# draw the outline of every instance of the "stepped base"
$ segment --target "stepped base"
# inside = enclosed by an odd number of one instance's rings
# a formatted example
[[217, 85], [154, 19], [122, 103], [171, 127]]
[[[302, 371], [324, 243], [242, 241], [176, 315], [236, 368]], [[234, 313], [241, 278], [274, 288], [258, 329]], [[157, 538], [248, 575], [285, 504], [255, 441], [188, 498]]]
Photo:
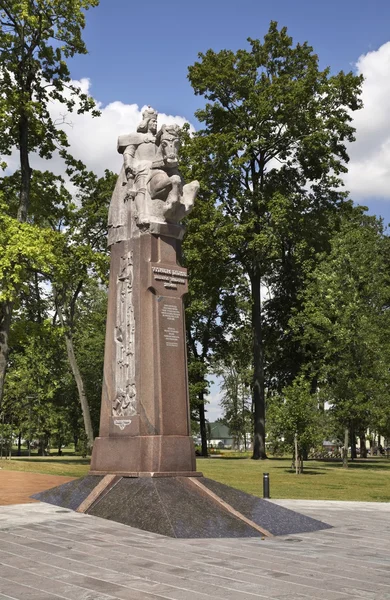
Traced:
[[175, 538], [226, 538], [259, 537], [294, 534], [330, 528], [327, 524], [203, 477], [166, 477], [123, 477], [113, 474], [102, 476], [90, 475], [35, 495], [35, 499], [52, 504], [121, 523], [140, 529]]

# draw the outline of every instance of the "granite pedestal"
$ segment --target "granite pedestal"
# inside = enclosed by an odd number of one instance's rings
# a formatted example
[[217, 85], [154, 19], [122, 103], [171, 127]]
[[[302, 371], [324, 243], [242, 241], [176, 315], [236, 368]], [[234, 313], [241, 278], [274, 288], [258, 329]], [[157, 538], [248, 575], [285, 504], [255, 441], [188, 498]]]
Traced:
[[114, 477], [108, 476], [104, 478], [90, 475], [86, 477], [43, 492], [34, 496], [38, 500], [121, 523], [143, 530], [175, 538], [227, 538], [268, 537], [314, 531], [330, 528], [327, 524], [203, 477]]
[[91, 474], [117, 474], [135, 476], [139, 473], [154, 473], [195, 474], [195, 453], [190, 430], [183, 295], [188, 291], [187, 271], [179, 265], [181, 226], [164, 227], [159, 230], [170, 235], [143, 233], [135, 228], [130, 239], [114, 244], [111, 249], [111, 262], [100, 430], [99, 436], [95, 441], [91, 464]]

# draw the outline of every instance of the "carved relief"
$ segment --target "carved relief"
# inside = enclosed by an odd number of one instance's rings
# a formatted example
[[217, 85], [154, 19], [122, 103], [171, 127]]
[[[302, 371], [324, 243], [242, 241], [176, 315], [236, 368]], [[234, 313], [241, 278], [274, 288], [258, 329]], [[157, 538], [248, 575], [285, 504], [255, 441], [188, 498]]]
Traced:
[[120, 267], [117, 282], [117, 302], [115, 336], [116, 354], [116, 391], [112, 411], [113, 417], [128, 417], [136, 414], [135, 358], [135, 325], [133, 299], [133, 254], [130, 250], [126, 255], [122, 256], [120, 260]]
[[129, 419], [114, 419], [114, 425], [118, 426], [121, 431], [123, 431], [127, 426], [131, 424], [132, 421]]

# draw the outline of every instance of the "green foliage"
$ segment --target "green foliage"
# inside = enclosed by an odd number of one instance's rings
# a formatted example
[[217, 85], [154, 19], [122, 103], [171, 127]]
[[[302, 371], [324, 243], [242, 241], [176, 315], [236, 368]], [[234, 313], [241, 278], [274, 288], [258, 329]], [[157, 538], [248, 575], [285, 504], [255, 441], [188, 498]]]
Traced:
[[48, 318], [38, 323], [27, 320], [23, 305], [15, 321], [11, 338], [11, 351], [9, 361], [9, 369], [2, 406], [2, 411], [6, 423], [11, 423], [14, 431], [21, 434], [23, 438], [29, 440], [40, 440], [42, 451], [47, 447], [52, 436], [54, 440], [58, 440], [61, 435], [64, 439], [68, 431], [66, 410], [64, 406], [58, 403], [58, 394], [62, 383], [63, 371], [66, 366], [63, 341], [60, 333]]
[[317, 394], [313, 394], [310, 388], [310, 383], [300, 376], [289, 387], [285, 388], [280, 396], [273, 396], [269, 401], [267, 415], [269, 438], [274, 448], [281, 448], [285, 451], [294, 451], [295, 435], [298, 445], [298, 456], [306, 455], [311, 448], [321, 444], [323, 440], [325, 414], [319, 408], [319, 404]]
[[50, 158], [58, 147], [64, 148], [68, 145], [65, 131], [54, 122], [49, 113], [49, 105], [54, 101], [61, 102], [69, 113], [76, 109], [78, 113], [92, 110], [93, 115], [97, 115], [93, 100], [72, 83], [66, 60], [77, 54], [85, 54], [87, 50], [81, 36], [85, 23], [84, 11], [91, 7], [98, 5], [98, 0], [2, 0], [0, 4], [0, 60], [1, 68], [0, 87], [1, 91], [0, 102], [0, 154], [10, 154], [14, 145], [20, 146], [21, 119], [28, 124], [28, 151], [38, 151], [41, 157]]
[[[40, 184], [39, 177], [33, 180], [29, 154], [36, 152], [43, 158], [50, 159], [57, 149], [70, 167], [74, 168], [75, 161], [67, 151], [68, 143], [65, 131], [51, 116], [49, 108], [53, 102], [60, 102], [69, 113], [76, 109], [79, 114], [90, 110], [94, 116], [99, 114], [94, 107], [94, 101], [72, 82], [66, 60], [87, 50], [80, 34], [85, 25], [84, 11], [98, 4], [98, 0], [0, 0], [0, 156], [10, 155], [16, 146], [19, 152], [20, 173], [10, 178], [1, 187], [6, 193], [5, 198], [8, 216], [24, 224], [28, 219], [34, 183]], [[29, 259], [35, 269], [46, 272], [46, 265], [41, 263], [41, 258], [45, 253], [46, 241], [51, 242], [50, 234], [26, 227], [20, 227], [3, 217], [2, 227], [8, 234], [4, 242], [7, 247], [8, 258], [4, 256], [0, 277], [2, 299], [0, 303], [0, 405], [2, 400], [9, 349], [8, 342], [14, 308], [14, 297], [23, 286], [25, 274], [25, 258]], [[35, 225], [42, 225], [45, 230], [52, 214], [48, 207], [53, 205], [49, 192], [40, 186], [43, 193], [37, 195], [44, 210], [37, 209]], [[46, 173], [42, 175], [44, 181], [50, 181], [50, 187], [57, 199], [58, 194], [66, 196], [62, 179]], [[23, 259], [20, 267], [17, 261], [18, 257]], [[21, 230], [26, 244], [22, 245]]]
[[[106, 223], [110, 189], [114, 176], [110, 172], [100, 179], [82, 169], [77, 174], [78, 191], [77, 203], [73, 203], [68, 193], [51, 173], [33, 172], [31, 206], [38, 209], [30, 214], [28, 222], [22, 223], [7, 213], [5, 204], [0, 216], [0, 223], [4, 223], [4, 250], [0, 263], [5, 284], [1, 290], [6, 299], [18, 299], [10, 339], [10, 354], [8, 364], [8, 381], [5, 388], [4, 405], [7, 415], [22, 430], [25, 437], [39, 438], [46, 447], [50, 440], [58, 449], [67, 439], [79, 438], [81, 413], [77, 389], [67, 362], [65, 340], [74, 342], [74, 349], [90, 404], [94, 429], [98, 430], [106, 311], [106, 290], [98, 282], [106, 282], [108, 259], [106, 244]], [[12, 198], [16, 196], [20, 173], [2, 180], [3, 193]], [[39, 191], [45, 192], [51, 196], [50, 209], [47, 213], [35, 201]], [[63, 316], [62, 326], [57, 319], [59, 307]], [[8, 206], [8, 212], [14, 212], [12, 201]]]
[[4, 203], [0, 198], [0, 302], [16, 300], [20, 290], [26, 283], [28, 273], [35, 270], [49, 275], [59, 266], [58, 255], [62, 250], [62, 238], [57, 232], [47, 229], [43, 229], [36, 225], [28, 223], [21, 223], [17, 219], [7, 215]]
[[[284, 331], [302, 283], [302, 263], [326, 245], [329, 235], [329, 216], [345, 201], [345, 194], [341, 192], [339, 175], [346, 171], [347, 154], [346, 144], [355, 138], [351, 112], [362, 107], [359, 97], [362, 79], [350, 73], [331, 74], [329, 69], [319, 70], [318, 57], [307, 43], [294, 45], [285, 28], [280, 29], [272, 21], [263, 41], [249, 39], [249, 49], [234, 51], [224, 50], [217, 53], [211, 50], [199, 55], [199, 61], [189, 68], [189, 78], [196, 94], [204, 96], [207, 102], [195, 115], [204, 126], [187, 144], [193, 176], [200, 181], [202, 191], [213, 198], [224, 221], [225, 244], [229, 249], [230, 260], [247, 275], [250, 283], [252, 307], [253, 361], [253, 394], [255, 437], [254, 458], [265, 458], [265, 396], [266, 382], [276, 378], [267, 369], [275, 356], [268, 348], [276, 348], [276, 363], [279, 346], [283, 346]], [[277, 298], [270, 306], [273, 334], [267, 326], [267, 314], [262, 308], [260, 286], [269, 285], [278, 291]], [[292, 353], [296, 356], [290, 362], [289, 384], [298, 373], [300, 359], [291, 343], [283, 358]], [[279, 374], [284, 369], [278, 363]]]
[[98, 435], [99, 427], [104, 355], [105, 330], [107, 314], [107, 289], [99, 286], [94, 279], [87, 282], [77, 305], [75, 318], [74, 337], [75, 350], [79, 366], [81, 371], [90, 408], [92, 423], [95, 435]]
[[251, 383], [253, 377], [251, 363], [251, 338], [249, 324], [242, 323], [241, 327], [237, 325], [229, 342], [228, 347], [218, 358], [214, 365], [215, 373], [222, 378], [221, 390], [222, 394], [220, 405], [223, 411], [223, 422], [228, 426], [233, 437], [235, 446], [247, 448], [247, 438], [253, 429], [251, 398]]
[[298, 340], [304, 349], [308, 376], [316, 378], [324, 400], [328, 401], [338, 423], [345, 427], [353, 426], [356, 431], [365, 431], [369, 426], [372, 430], [388, 419], [389, 359], [389, 317], [388, 308], [390, 295], [389, 276], [389, 238], [383, 234], [381, 222], [375, 218], [366, 216], [358, 208], [353, 218], [344, 221], [339, 232], [332, 238], [330, 252], [308, 276], [307, 284], [301, 295], [302, 311], [297, 312], [291, 323]]

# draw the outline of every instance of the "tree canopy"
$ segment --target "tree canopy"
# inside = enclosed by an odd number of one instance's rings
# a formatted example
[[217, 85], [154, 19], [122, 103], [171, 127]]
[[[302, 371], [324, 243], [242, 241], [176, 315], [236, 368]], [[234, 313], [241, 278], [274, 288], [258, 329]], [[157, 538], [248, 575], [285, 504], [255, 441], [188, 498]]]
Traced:
[[191, 142], [193, 172], [204, 190], [214, 195], [219, 209], [227, 219], [226, 240], [231, 256], [247, 275], [251, 285], [253, 350], [254, 459], [265, 458], [265, 377], [266, 361], [264, 339], [265, 322], [261, 296], [261, 285], [270, 282], [276, 286], [275, 275], [281, 271], [282, 264], [294, 255], [302, 242], [302, 228], [297, 237], [285, 223], [296, 222], [299, 215], [304, 226], [307, 215], [320, 215], [343, 202], [345, 194], [341, 192], [339, 175], [346, 171], [347, 153], [346, 144], [355, 138], [351, 112], [361, 107], [359, 96], [362, 79], [352, 73], [331, 75], [329, 68], [320, 71], [317, 56], [307, 43], [294, 45], [285, 28], [280, 28], [273, 21], [263, 41], [248, 39], [249, 49], [215, 52], [211, 50], [199, 55], [199, 61], [189, 68], [189, 79], [196, 94], [204, 96], [207, 104], [195, 114], [204, 127], [195, 134]]

